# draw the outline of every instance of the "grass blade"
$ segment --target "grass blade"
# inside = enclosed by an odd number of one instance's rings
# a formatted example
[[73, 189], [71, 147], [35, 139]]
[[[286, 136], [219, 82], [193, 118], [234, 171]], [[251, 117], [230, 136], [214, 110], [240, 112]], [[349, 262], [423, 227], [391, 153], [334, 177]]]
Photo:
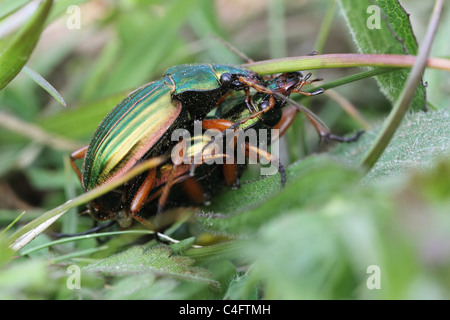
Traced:
[[437, 0], [430, 21], [427, 32], [422, 45], [419, 51], [418, 56], [400, 96], [397, 100], [380, 133], [376, 140], [362, 162], [362, 166], [367, 170], [370, 170], [384, 151], [402, 120], [414, 98], [417, 87], [420, 83], [427, 61], [438, 25], [440, 14], [442, 10], [443, 2], [442, 0]]
[[24, 66], [22, 70], [34, 81], [52, 96], [57, 101], [65, 107], [66, 107], [66, 104], [63, 98], [55, 88], [46, 80], [39, 74], [33, 70], [26, 66]]
[[21, 29], [7, 45], [0, 56], [0, 90], [4, 88], [8, 83], [16, 77], [28, 60], [38, 40], [43, 29], [44, 24], [49, 13], [53, 2], [52, 0], [45, 0], [38, 8], [36, 12], [23, 28]]
[[152, 158], [131, 169], [128, 173], [121, 177], [83, 194], [73, 199], [69, 200], [63, 204], [45, 213], [32, 221], [17, 231], [8, 238], [9, 245], [13, 250], [17, 251], [21, 249], [60, 217], [68, 210], [82, 204], [90, 201], [116, 188], [140, 173], [157, 166], [168, 160], [164, 156], [158, 157]]

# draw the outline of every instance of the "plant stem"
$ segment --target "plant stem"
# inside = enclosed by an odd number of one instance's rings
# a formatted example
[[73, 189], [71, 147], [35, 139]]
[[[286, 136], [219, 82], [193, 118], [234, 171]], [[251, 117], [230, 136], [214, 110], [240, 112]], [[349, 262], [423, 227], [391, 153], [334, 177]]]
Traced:
[[198, 259], [215, 258], [219, 257], [223, 258], [227, 256], [233, 257], [237, 256], [237, 253], [241, 252], [242, 248], [244, 248], [248, 241], [244, 240], [234, 240], [207, 246], [199, 248], [190, 248], [185, 251], [184, 255], [188, 256], [197, 260]]
[[[416, 62], [417, 56], [389, 54], [324, 54], [322, 55], [293, 57], [261, 61], [245, 64], [243, 66], [262, 75], [297, 71], [302, 70], [309, 70], [329, 68], [358, 67], [368, 66], [377, 67], [391, 67], [400, 68], [411, 67]], [[450, 71], [450, 60], [439, 58], [429, 58], [426, 62], [426, 67]]]
[[118, 231], [106, 232], [90, 234], [79, 236], [70, 237], [62, 239], [56, 240], [36, 246], [32, 248], [25, 250], [20, 253], [21, 256], [25, 256], [29, 254], [40, 250], [46, 248], [56, 245], [63, 244], [84, 240], [102, 237], [113, 236], [128, 234], [136, 234], [140, 235], [153, 234], [156, 232], [149, 230], [121, 230], [123, 231]]
[[110, 181], [71, 200], [45, 213], [24, 226], [13, 234], [8, 239], [9, 245], [13, 250], [17, 251], [19, 250], [41, 233], [68, 210], [72, 208], [92, 200], [108, 192], [130, 180], [139, 174], [151, 168], [157, 167], [168, 159], [164, 156], [160, 156], [149, 159], [136, 166], [120, 178]]
[[427, 32], [422, 45], [420, 46], [417, 58], [413, 66], [404, 88], [400, 96], [397, 100], [382, 129], [374, 144], [364, 158], [361, 165], [365, 170], [369, 171], [379, 158], [386, 148], [408, 109], [421, 78], [427, 64], [428, 57], [436, 31], [438, 25], [439, 19], [443, 4], [443, 0], [436, 0], [432, 15], [428, 27]]
[[70, 140], [52, 133], [46, 131], [37, 125], [32, 123], [29, 123], [4, 111], [0, 111], [0, 127], [6, 128], [6, 129], [31, 139], [32, 140], [55, 149], [66, 151], [70, 150], [71, 151], [80, 148], [81, 144], [75, 141]]
[[[324, 89], [325, 90], [330, 89], [346, 84], [350, 83], [367, 78], [386, 73], [391, 72], [398, 70], [399, 69], [391, 68], [376, 68], [371, 70], [365, 71], [348, 76], [320, 85], [320, 87]], [[315, 90], [317, 89], [312, 89]]]

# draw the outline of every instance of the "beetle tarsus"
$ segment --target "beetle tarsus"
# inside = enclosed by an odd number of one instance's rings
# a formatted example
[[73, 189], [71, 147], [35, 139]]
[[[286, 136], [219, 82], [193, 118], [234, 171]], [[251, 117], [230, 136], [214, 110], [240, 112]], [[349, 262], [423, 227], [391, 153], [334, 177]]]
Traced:
[[328, 143], [330, 139], [331, 140], [344, 143], [348, 143], [356, 141], [365, 131], [363, 130], [359, 130], [355, 135], [348, 137], [344, 137], [332, 134], [327, 134], [322, 136], [323, 140], [324, 138], [325, 143]]

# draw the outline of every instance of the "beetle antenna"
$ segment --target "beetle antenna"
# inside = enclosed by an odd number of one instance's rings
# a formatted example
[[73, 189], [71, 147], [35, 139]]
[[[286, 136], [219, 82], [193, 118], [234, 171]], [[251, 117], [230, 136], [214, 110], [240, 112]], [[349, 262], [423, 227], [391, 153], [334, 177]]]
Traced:
[[[320, 137], [327, 137], [330, 135], [330, 131], [320, 118], [311, 111], [305, 107], [303, 105], [299, 104], [290, 98], [282, 94], [277, 92], [273, 92], [274, 95], [299, 109], [309, 120], [314, 126]], [[320, 91], [315, 91], [318, 92]]]
[[[344, 138], [336, 135], [331, 134], [329, 129], [321, 119], [310, 110], [286, 96], [281, 93], [266, 88], [269, 93], [270, 94], [279, 98], [294, 106], [305, 115], [315, 128], [320, 138], [322, 138], [327, 142], [330, 140], [334, 140], [340, 142], [350, 142], [355, 141], [364, 132], [360, 130], [357, 134], [352, 137], [348, 138]], [[189, 173], [190, 176], [194, 176], [195, 166], [199, 157], [201, 157], [203, 153], [217, 138], [221, 138], [227, 135], [227, 131], [231, 130], [232, 132], [248, 120], [254, 118], [259, 112], [244, 119], [235, 123], [228, 129], [224, 130], [214, 137], [203, 147], [201, 151], [194, 156], [194, 160], [191, 166]], [[312, 95], [316, 95], [325, 91], [320, 88], [309, 94]], [[311, 81], [319, 81], [315, 79]], [[309, 78], [310, 74], [306, 76]]]
[[[309, 120], [314, 126], [320, 137], [324, 137], [325, 141], [329, 138], [333, 139], [333, 137], [330, 137], [330, 131], [320, 118], [311, 111], [305, 107], [299, 104], [293, 100], [278, 92], [266, 88], [267, 92], [268, 93], [277, 97], [293, 105], [299, 109], [303, 113], [304, 113]], [[201, 152], [197, 153], [194, 157], [193, 162], [191, 165], [189, 173], [190, 176], [194, 176], [195, 166], [198, 160], [202, 155], [205, 150], [218, 138], [222, 138], [228, 134], [227, 131], [231, 131], [233, 133], [240, 125], [244, 123], [248, 120], [254, 117], [260, 113], [255, 113], [255, 114], [235, 123], [227, 129], [222, 131], [217, 135], [211, 138], [211, 140], [202, 148]], [[311, 94], [314, 95], [319, 94], [323, 92], [323, 89], [318, 89]]]
[[364, 130], [359, 130], [356, 134], [352, 136], [347, 138], [332, 134], [331, 133], [327, 126], [323, 123], [321, 119], [311, 111], [305, 107], [301, 105], [289, 98], [277, 92], [274, 92], [275, 95], [281, 99], [283, 99], [287, 102], [296, 107], [305, 114], [305, 115], [310, 121], [314, 126], [320, 137], [323, 138], [326, 143], [330, 140], [332, 140], [345, 143], [352, 142], [356, 141], [364, 132]]

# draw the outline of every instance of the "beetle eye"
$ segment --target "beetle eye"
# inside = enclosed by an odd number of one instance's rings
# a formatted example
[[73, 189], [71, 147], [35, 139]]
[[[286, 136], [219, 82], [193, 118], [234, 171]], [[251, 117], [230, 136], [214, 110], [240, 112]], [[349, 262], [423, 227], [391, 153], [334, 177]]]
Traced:
[[223, 73], [220, 78], [220, 80], [221, 84], [227, 86], [231, 84], [233, 80], [232, 75], [229, 73]]

